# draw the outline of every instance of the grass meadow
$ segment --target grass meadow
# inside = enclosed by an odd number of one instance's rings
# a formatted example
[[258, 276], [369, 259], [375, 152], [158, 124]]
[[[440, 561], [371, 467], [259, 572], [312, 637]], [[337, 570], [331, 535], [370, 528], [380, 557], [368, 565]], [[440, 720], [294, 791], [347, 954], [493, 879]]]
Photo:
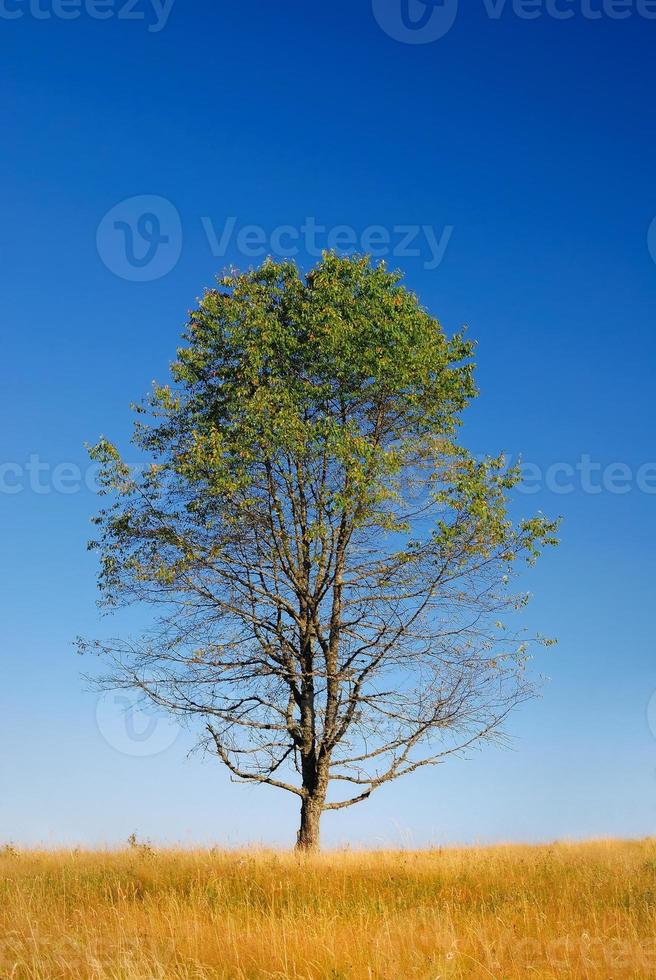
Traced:
[[419, 852], [328, 852], [313, 856], [264, 851], [162, 851], [139, 845], [118, 852], [19, 851], [7, 846], [0, 854], [0, 977], [16, 980], [54, 980], [58, 978], [110, 978], [114, 980], [245, 978], [327, 978], [337, 980], [486, 977], [501, 978], [656, 978], [656, 840], [434, 850]]

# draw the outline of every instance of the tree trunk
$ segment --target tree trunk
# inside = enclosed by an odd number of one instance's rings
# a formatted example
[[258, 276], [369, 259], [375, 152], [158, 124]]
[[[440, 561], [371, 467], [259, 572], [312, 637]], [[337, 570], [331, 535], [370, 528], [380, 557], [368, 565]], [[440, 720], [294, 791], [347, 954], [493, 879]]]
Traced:
[[311, 796], [303, 798], [301, 810], [301, 818], [296, 847], [298, 851], [312, 852], [319, 850], [320, 830], [320, 822], [323, 806], [323, 801]]

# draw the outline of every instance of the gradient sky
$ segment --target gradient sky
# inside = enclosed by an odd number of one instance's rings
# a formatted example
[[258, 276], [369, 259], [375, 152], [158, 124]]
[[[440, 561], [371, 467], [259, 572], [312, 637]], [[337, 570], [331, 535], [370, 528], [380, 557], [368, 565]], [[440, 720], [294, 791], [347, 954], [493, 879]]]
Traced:
[[[102, 635], [126, 629], [139, 615], [101, 622], [96, 609], [96, 559], [84, 550], [98, 498], [75, 473], [87, 470], [84, 443], [106, 433], [129, 453], [130, 405], [165, 375], [188, 310], [221, 267], [247, 267], [253, 241], [269, 252], [298, 244], [298, 262], [310, 265], [307, 219], [340, 235], [381, 248], [450, 333], [466, 323], [478, 346], [480, 398], [468, 414], [463, 437], [476, 452], [505, 451], [532, 464], [532, 493], [519, 494], [515, 512], [564, 515], [563, 542], [522, 584], [536, 594], [524, 625], [560, 637], [559, 647], [539, 653], [535, 669], [549, 677], [542, 699], [525, 706], [511, 720], [512, 748], [492, 748], [385, 788], [360, 807], [324, 818], [328, 844], [408, 844], [653, 835], [656, 815], [656, 726], [654, 624], [656, 473], [653, 397], [656, 296], [656, 228], [648, 235], [656, 210], [653, 68], [656, 28], [645, 3], [621, 8], [599, 0], [558, 3], [572, 18], [520, 16], [522, 7], [465, 0], [450, 30], [434, 40], [402, 25], [400, 0], [284, 1], [176, 0], [165, 23], [148, 0], [139, 0], [128, 20], [121, 0], [99, 7], [5, 0], [0, 5], [3, 152], [0, 161], [2, 296], [0, 495], [1, 584], [0, 843], [115, 843], [134, 831], [156, 841], [289, 843], [295, 834], [297, 800], [273, 790], [234, 786], [218, 763], [188, 755], [190, 737], [147, 718], [126, 719], [85, 687], [72, 641], [77, 634]], [[397, 255], [401, 226], [425, 227], [447, 246], [437, 265], [423, 230], [417, 237], [420, 255]], [[223, 249], [218, 241], [229, 218], [235, 230]], [[432, 17], [455, 15], [454, 0], [448, 0]], [[439, 33], [449, 24], [429, 19], [427, 30]]]

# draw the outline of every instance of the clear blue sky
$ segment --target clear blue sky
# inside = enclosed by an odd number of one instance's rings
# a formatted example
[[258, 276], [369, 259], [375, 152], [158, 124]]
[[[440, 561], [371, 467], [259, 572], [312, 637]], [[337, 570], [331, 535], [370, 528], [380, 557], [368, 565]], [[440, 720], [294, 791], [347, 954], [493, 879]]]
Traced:
[[[525, 624], [561, 638], [559, 647], [540, 654], [536, 667], [551, 678], [542, 698], [512, 718], [513, 749], [493, 749], [384, 789], [366, 805], [325, 819], [326, 843], [415, 843], [652, 834], [656, 819], [656, 704], [648, 725], [648, 706], [656, 685], [653, 612], [656, 492], [653, 392], [656, 266], [648, 247], [648, 230], [656, 212], [653, 64], [656, 24], [637, 3], [622, 20], [601, 0], [559, 3], [575, 16], [525, 18], [509, 2], [491, 18], [483, 0], [462, 1], [451, 30], [434, 40], [418, 34], [447, 26], [420, 20], [424, 4], [410, 3], [415, 29], [403, 25], [400, 1], [337, 0], [325, 4], [176, 0], [164, 25], [146, 0], [133, 9], [145, 18], [125, 20], [122, 0], [103, 8], [104, 20], [86, 3], [68, 20], [51, 0], [4, 0], [0, 13], [3, 149], [0, 165], [2, 293], [0, 512], [3, 681], [0, 690], [0, 841], [116, 843], [135, 830], [158, 841], [289, 842], [295, 831], [297, 801], [273, 790], [236, 787], [218, 764], [187, 756], [189, 737], [160, 728], [141, 743], [83, 685], [72, 638], [112, 631], [95, 610], [95, 559], [84, 550], [98, 498], [60, 464], [86, 467], [83, 444], [104, 433], [126, 447], [132, 422], [128, 406], [165, 374], [188, 310], [223, 265], [248, 266], [247, 244], [265, 239], [267, 252], [297, 246], [301, 264], [312, 262], [306, 220], [392, 252], [400, 244], [399, 226], [427, 226], [446, 247], [436, 263], [426, 232], [417, 234], [418, 255], [388, 257], [450, 332], [466, 323], [477, 341], [481, 397], [468, 416], [464, 435], [476, 452], [505, 450], [534, 464], [533, 494], [519, 496], [516, 512], [563, 514], [563, 543], [524, 583], [536, 594]], [[230, 217], [235, 230], [223, 250], [216, 243]], [[146, 194], [161, 201], [120, 203]]]

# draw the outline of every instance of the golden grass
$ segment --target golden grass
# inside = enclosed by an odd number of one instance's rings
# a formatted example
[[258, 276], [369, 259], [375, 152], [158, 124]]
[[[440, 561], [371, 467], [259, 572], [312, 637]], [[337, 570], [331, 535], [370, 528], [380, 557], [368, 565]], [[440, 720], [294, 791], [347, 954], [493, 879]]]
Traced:
[[120, 852], [0, 852], [0, 977], [16, 980], [55, 980], [59, 978], [108, 978], [122, 980], [231, 978], [306, 978], [403, 980], [471, 977], [518, 978], [656, 978], [656, 840], [534, 847], [508, 846], [485, 849], [454, 849], [423, 852], [341, 852], [301, 858], [287, 853], [128, 850]]

